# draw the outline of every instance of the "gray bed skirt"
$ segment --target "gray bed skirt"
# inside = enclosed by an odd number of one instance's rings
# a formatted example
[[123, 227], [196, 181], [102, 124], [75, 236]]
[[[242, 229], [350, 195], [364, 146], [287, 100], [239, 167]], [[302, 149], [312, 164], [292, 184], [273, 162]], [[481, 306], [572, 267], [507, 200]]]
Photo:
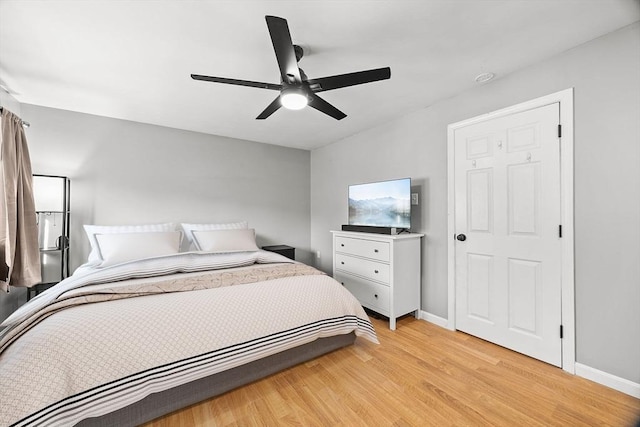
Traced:
[[140, 401], [103, 416], [85, 419], [76, 425], [83, 426], [135, 426], [221, 394], [301, 363], [346, 346], [353, 344], [355, 340], [355, 333], [317, 339], [310, 343], [269, 356], [265, 358], [161, 392], [151, 394]]

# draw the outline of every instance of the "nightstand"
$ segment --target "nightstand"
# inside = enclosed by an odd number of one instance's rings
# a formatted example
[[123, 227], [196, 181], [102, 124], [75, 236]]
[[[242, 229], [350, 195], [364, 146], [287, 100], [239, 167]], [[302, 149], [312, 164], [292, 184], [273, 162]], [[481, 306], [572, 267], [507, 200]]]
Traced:
[[284, 256], [293, 260], [295, 260], [295, 248], [290, 246], [284, 245], [273, 245], [271, 246], [263, 246], [262, 249], [268, 251], [274, 252]]
[[47, 283], [39, 283], [31, 287], [32, 288], [27, 288], [27, 301], [31, 300], [32, 294], [32, 293], [37, 296], [40, 292], [44, 291], [57, 284], [59, 282], [51, 282]]

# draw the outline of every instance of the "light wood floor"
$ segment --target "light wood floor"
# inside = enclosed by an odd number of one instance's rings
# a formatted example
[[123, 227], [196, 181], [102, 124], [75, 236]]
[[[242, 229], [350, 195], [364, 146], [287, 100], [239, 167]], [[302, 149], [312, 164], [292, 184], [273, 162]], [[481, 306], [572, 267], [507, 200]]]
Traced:
[[632, 426], [640, 417], [640, 400], [565, 372], [557, 368], [459, 332], [453, 332], [411, 317], [401, 319], [395, 332], [389, 331], [387, 322], [372, 319], [381, 344], [376, 345], [359, 338], [355, 344], [223, 395], [151, 422], [146, 427], [175, 426], [427, 426]]

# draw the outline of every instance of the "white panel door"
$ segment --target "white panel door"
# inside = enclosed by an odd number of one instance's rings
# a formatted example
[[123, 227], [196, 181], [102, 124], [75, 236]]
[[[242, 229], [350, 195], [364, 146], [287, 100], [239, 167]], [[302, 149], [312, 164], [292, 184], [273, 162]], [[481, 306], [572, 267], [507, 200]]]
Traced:
[[559, 232], [561, 213], [560, 186], [560, 146], [558, 134], [559, 103], [549, 105], [455, 129], [455, 213], [456, 245], [455, 250], [456, 328], [463, 331], [554, 365], [561, 366], [562, 354], [560, 333], [561, 317], [561, 246]]

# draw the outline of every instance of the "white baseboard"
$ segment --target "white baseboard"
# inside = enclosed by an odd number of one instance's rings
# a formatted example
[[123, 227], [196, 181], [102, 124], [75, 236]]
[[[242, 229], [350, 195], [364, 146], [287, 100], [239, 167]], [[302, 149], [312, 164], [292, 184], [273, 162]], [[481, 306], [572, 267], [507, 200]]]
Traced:
[[[629, 395], [636, 398], [640, 399], [640, 384], [634, 382], [611, 374], [576, 362], [575, 365], [575, 375], [582, 377], [608, 387]], [[448, 320], [420, 309], [419, 314], [419, 318], [444, 328], [448, 328]]]
[[421, 319], [434, 324], [441, 327], [446, 328], [447, 328], [447, 319], [440, 317], [422, 310], [420, 310], [419, 317]]
[[576, 362], [575, 365], [575, 373], [576, 375], [606, 386], [634, 397], [640, 399], [640, 384], [628, 380], [596, 369]]

